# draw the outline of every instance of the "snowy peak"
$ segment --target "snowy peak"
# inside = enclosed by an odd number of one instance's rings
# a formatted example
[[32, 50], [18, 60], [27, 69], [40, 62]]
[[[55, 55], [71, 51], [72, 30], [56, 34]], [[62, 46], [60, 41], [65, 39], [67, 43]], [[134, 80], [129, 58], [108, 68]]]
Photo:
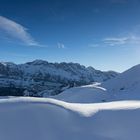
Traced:
[[114, 72], [103, 72], [95, 69], [91, 67], [86, 67], [77, 63], [64, 63], [66, 62], [60, 63], [50, 63], [46, 61], [42, 60], [34, 60], [36, 61], [26, 63], [18, 66], [21, 71], [23, 71], [24, 75], [34, 75], [38, 73], [43, 74], [41, 75], [45, 75], [47, 74], [52, 75], [56, 77], [60, 77], [61, 80], [67, 79], [71, 81], [78, 81], [76, 82], [82, 81], [86, 84], [94, 81], [105, 81], [114, 77], [118, 75], [118, 73]]
[[38, 59], [36, 60], [35, 60], [31, 62], [27, 62], [26, 64], [31, 65], [44, 65], [48, 64], [48, 62], [43, 60]]
[[138, 75], [140, 74], [140, 64], [139, 64], [137, 65], [136, 65], [122, 73], [122, 75], [129, 75], [130, 78], [131, 75], [135, 76], [136, 79], [136, 77], [140, 79]]
[[120, 74], [120, 75], [115, 78], [108, 81], [102, 84], [102, 86], [107, 88], [107, 89], [116, 93], [116, 92], [120, 92], [133, 91], [136, 93], [140, 91], [140, 64], [138, 65], [137, 65], [131, 68]]

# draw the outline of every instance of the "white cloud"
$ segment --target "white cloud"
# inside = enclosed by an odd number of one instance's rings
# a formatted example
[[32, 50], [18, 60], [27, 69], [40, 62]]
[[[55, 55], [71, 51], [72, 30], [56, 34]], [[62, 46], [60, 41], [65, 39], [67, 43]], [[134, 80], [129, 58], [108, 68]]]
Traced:
[[108, 45], [113, 46], [119, 45], [132, 44], [136, 44], [134, 45], [139, 44], [140, 44], [140, 37], [133, 35], [129, 35], [131, 36], [121, 37], [115, 37], [107, 38], [103, 39], [103, 42]]
[[109, 45], [112, 46], [118, 45], [122, 45], [127, 43], [129, 39], [126, 37], [119, 38], [113, 37], [109, 38], [105, 38], [103, 41], [104, 43]]
[[111, 46], [109, 47], [115, 46], [113, 47], [118, 46], [116, 47], [121, 46], [125, 46], [129, 45], [134, 46], [140, 45], [140, 37], [138, 35], [134, 34], [130, 33], [132, 34], [126, 35], [128, 36], [116, 37], [108, 37], [101, 40], [97, 43], [95, 44], [89, 44], [88, 46], [91, 48], [96, 48], [107, 47]]
[[65, 45], [61, 43], [57, 43], [57, 47], [60, 49], [64, 49], [65, 47]]
[[17, 40], [18, 41], [21, 43], [22, 43], [29, 46], [37, 46], [41, 47], [43, 45], [41, 45], [33, 39], [33, 37], [28, 33], [27, 28], [26, 28], [19, 24], [14, 21], [11, 20], [2, 16], [0, 16], [0, 31], [3, 31], [8, 38]]

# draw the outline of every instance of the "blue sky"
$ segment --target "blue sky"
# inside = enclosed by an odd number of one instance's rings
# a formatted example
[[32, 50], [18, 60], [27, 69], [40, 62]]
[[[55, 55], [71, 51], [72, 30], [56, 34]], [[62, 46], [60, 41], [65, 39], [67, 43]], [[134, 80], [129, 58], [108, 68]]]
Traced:
[[140, 0], [0, 0], [0, 61], [11, 61], [17, 63], [22, 63], [36, 59], [41, 59], [46, 60], [52, 62], [77, 62], [86, 66], [92, 66], [97, 69], [104, 70], [115, 70], [121, 72], [131, 67], [132, 66], [140, 63]]

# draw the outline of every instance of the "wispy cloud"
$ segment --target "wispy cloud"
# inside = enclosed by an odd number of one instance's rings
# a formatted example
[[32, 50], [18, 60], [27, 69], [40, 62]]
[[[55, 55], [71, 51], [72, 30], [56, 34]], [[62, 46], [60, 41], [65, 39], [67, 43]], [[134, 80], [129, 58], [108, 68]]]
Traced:
[[93, 48], [109, 47], [115, 47], [130, 46], [140, 46], [140, 36], [132, 33], [131, 33], [126, 36], [122, 36], [118, 37], [117, 35], [117, 37], [113, 36], [115, 37], [111, 36], [113, 37], [108, 37], [98, 40], [98, 43], [96, 40], [96, 43], [90, 44], [89, 43], [88, 47]]
[[66, 48], [64, 47], [66, 46], [62, 43], [57, 43], [57, 48], [62, 49]]
[[113, 46], [118, 45], [122, 45], [127, 43], [129, 39], [126, 37], [117, 38], [115, 37], [110, 37], [112, 38], [107, 38], [103, 39], [103, 42], [108, 45]]
[[13, 40], [19, 41], [19, 42], [29, 46], [34, 46], [43, 47], [43, 45], [39, 45], [41, 44], [34, 40], [34, 38], [28, 33], [28, 29], [21, 25], [22, 24], [17, 23], [14, 21], [2, 16], [0, 16], [0, 31], [3, 31], [8, 38], [9, 39], [15, 39]]
[[134, 45], [139, 44], [140, 44], [140, 37], [133, 35], [129, 35], [131, 36], [119, 37], [115, 37], [107, 38], [103, 39], [104, 44], [111, 45], [109, 46], [114, 46], [119, 45], [119, 46], [127, 44], [136, 44]]

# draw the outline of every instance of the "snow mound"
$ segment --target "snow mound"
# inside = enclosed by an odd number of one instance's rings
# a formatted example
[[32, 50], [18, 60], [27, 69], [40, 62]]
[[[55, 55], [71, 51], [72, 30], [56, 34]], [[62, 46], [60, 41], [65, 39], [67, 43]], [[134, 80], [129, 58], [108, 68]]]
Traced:
[[140, 120], [139, 122], [140, 114], [140, 101], [125, 101], [104, 103], [88, 104], [69, 103], [62, 101], [46, 98], [47, 99], [31, 98], [27, 98], [21, 97], [23, 98], [18, 98], [0, 99], [0, 139], [3, 140], [46, 140], [86, 140], [84, 139], [93, 140], [125, 140], [123, 139], [132, 140], [132, 139], [136, 140], [140, 138], [140, 132], [139, 134], [140, 126]]
[[52, 97], [53, 98], [69, 102], [76, 103], [91, 103], [102, 102], [107, 101], [109, 97], [107, 93], [106, 94], [106, 89], [102, 87], [100, 87], [100, 83], [94, 83], [94, 84], [83, 86], [71, 88], [67, 90], [66, 90], [60, 94]]

